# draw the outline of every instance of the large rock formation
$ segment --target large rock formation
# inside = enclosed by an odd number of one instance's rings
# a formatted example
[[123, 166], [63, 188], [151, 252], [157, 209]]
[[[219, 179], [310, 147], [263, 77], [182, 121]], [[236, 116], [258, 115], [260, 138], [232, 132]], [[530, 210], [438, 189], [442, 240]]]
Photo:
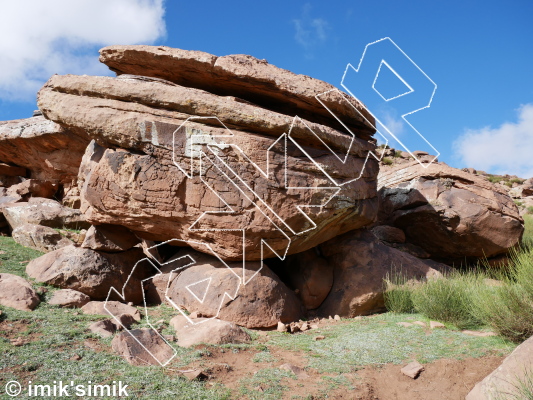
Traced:
[[523, 221], [514, 202], [501, 187], [474, 175], [448, 166], [443, 163], [432, 164], [425, 168], [414, 161], [380, 172], [378, 180], [378, 187], [380, 194], [380, 223], [402, 229], [405, 233], [407, 241], [422, 248], [433, 258], [449, 262], [457, 262], [474, 260], [485, 257], [490, 257], [505, 253], [520, 242], [524, 228]]
[[[96, 141], [87, 148], [80, 170], [82, 209], [91, 223], [122, 225], [133, 231], [141, 238], [161, 241], [176, 238], [192, 241], [188, 244], [201, 250], [195, 242], [209, 242], [218, 254], [230, 261], [243, 258], [242, 228], [248, 231], [243, 245], [246, 259], [255, 260], [278, 253], [303, 251], [347, 231], [368, 225], [374, 220], [377, 210], [376, 176], [378, 171], [376, 159], [366, 157], [375, 147], [371, 138], [373, 129], [364, 118], [370, 118], [361, 105], [329, 84], [283, 70], [249, 56], [231, 56], [218, 58], [204, 53], [140, 46], [103, 49], [101, 58], [115, 70], [144, 76], [122, 75], [117, 78], [80, 76], [53, 76], [39, 93], [38, 103], [45, 116], [81, 136], [88, 135]], [[145, 60], [132, 70], [128, 70], [132, 51]], [[340, 131], [341, 126], [330, 110], [352, 131], [353, 135]], [[164, 75], [170, 67], [172, 76]], [[294, 119], [295, 114], [306, 119]]]

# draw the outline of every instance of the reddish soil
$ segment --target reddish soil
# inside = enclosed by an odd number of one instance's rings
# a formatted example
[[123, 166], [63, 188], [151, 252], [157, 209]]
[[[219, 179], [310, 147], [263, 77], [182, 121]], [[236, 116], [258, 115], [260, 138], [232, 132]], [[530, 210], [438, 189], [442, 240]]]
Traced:
[[[282, 385], [289, 388], [284, 394], [284, 399], [290, 399], [294, 396], [309, 399], [315, 398], [377, 400], [463, 400], [473, 386], [500, 365], [504, 357], [485, 357], [460, 360], [443, 359], [424, 365], [425, 369], [417, 379], [412, 379], [399, 372], [403, 365], [387, 364], [387, 365], [366, 367], [355, 372], [342, 374], [354, 389], [341, 385], [327, 391], [329, 383], [323, 377], [339, 377], [335, 374], [322, 374], [313, 369], [305, 370], [307, 377], [298, 377], [298, 379], [282, 379]], [[252, 377], [259, 369], [277, 367], [286, 363], [301, 367], [307, 366], [307, 360], [302, 354], [291, 351], [270, 348], [270, 353], [276, 358], [276, 363], [256, 363], [251, 360], [258, 351], [254, 349], [241, 349], [237, 354], [230, 349], [207, 347], [210, 353], [186, 368], [201, 368], [208, 376], [208, 384], [219, 383], [231, 389], [236, 399], [241, 398], [238, 390], [242, 379]], [[253, 390], [264, 391], [266, 387], [256, 386]], [[178, 372], [170, 369], [169, 374]]]

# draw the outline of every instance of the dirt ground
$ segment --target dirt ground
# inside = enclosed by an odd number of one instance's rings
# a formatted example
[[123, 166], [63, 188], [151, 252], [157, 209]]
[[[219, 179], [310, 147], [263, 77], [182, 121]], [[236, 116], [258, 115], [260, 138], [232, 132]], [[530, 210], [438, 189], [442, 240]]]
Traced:
[[[200, 345], [195, 349], [204, 349], [206, 354], [184, 368], [176, 369], [168, 366], [165, 373], [169, 375], [181, 374], [184, 369], [198, 369], [204, 372], [207, 387], [220, 384], [232, 390], [232, 399], [246, 399], [251, 397], [241, 394], [243, 380], [250, 379], [257, 372], [268, 368], [275, 369], [284, 364], [290, 364], [301, 368], [303, 373], [297, 375], [297, 379], [282, 377], [280, 385], [287, 389], [282, 390], [282, 399], [341, 399], [382, 400], [463, 400], [475, 384], [499, 366], [505, 357], [493, 356], [460, 360], [452, 359], [441, 359], [424, 365], [424, 370], [417, 379], [412, 379], [402, 374], [399, 370], [406, 364], [389, 364], [368, 366], [349, 373], [338, 374], [332, 373], [323, 373], [311, 368], [303, 369], [309, 363], [303, 352], [292, 351], [269, 345], [269, 352], [275, 362], [253, 362], [253, 357], [261, 351], [254, 347], [236, 349], [225, 347]], [[8, 324], [3, 320], [0, 325], [6, 339], [14, 339], [27, 329], [27, 321], [23, 320]], [[84, 346], [96, 352], [112, 352], [111, 348], [97, 339], [88, 339], [83, 342]], [[254, 392], [253, 398], [261, 398], [261, 392], [266, 392], [271, 381], [266, 380], [248, 388]], [[16, 373], [23, 379], [32, 379], [32, 372], [17, 369]], [[40, 334], [32, 334], [24, 336], [24, 342], [39, 340]]]
[[[303, 398], [311, 400], [324, 398], [337, 399], [386, 400], [463, 400], [477, 382], [481, 380], [501, 364], [505, 357], [483, 357], [460, 360], [442, 359], [423, 365], [425, 369], [417, 379], [408, 378], [399, 371], [404, 365], [390, 364], [365, 367], [353, 373], [341, 374], [351, 384], [351, 388], [344, 385], [327, 391], [327, 398], [324, 394], [325, 384], [324, 377], [334, 377], [339, 375], [333, 374], [322, 374], [315, 370], [308, 369], [296, 379], [284, 379], [282, 385], [288, 387], [283, 396], [284, 399]], [[210, 356], [188, 366], [188, 368], [199, 368], [206, 372], [208, 384], [219, 383], [233, 390], [235, 400], [239, 398], [238, 389], [243, 379], [260, 370], [269, 367], [269, 363], [255, 363], [251, 361], [257, 349], [244, 349], [235, 354], [230, 350], [210, 347]], [[292, 351], [271, 349], [271, 353], [277, 360], [274, 366], [279, 366], [287, 363], [302, 367], [308, 363], [301, 354]], [[260, 393], [268, 388], [259, 385], [253, 388]]]

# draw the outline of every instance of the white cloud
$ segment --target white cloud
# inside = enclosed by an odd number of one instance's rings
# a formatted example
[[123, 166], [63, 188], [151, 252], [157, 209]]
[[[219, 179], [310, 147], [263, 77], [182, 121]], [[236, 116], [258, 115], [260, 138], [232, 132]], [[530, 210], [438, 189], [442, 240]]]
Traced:
[[311, 5], [308, 3], [304, 5], [301, 18], [292, 20], [295, 28], [295, 40], [307, 50], [319, 44], [325, 43], [327, 39], [327, 31], [329, 28], [328, 22], [322, 18], [312, 18], [310, 15], [311, 9]]
[[0, 26], [0, 99], [26, 101], [34, 99], [36, 93], [46, 80], [55, 73], [90, 74], [107, 74], [107, 68], [99, 63], [96, 48], [113, 44], [125, 44], [152, 43], [165, 34], [164, 11], [163, 0], [31, 0], [27, 1], [3, 1], [1, 8], [2, 22]]
[[518, 122], [506, 122], [496, 128], [486, 127], [479, 129], [467, 129], [453, 144], [455, 153], [464, 165], [492, 173], [517, 175], [526, 178], [533, 177], [533, 104], [525, 104], [518, 109]]

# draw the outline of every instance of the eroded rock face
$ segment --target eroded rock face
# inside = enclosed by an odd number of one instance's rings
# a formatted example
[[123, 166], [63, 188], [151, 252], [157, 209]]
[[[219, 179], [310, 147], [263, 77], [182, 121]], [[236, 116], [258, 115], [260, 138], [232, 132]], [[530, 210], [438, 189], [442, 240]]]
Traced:
[[[198, 89], [150, 79], [65, 76], [53, 76], [39, 93], [39, 106], [45, 116], [74, 131], [89, 135], [99, 143], [89, 145], [80, 168], [81, 207], [90, 223], [123, 225], [143, 239], [163, 241], [175, 238], [210, 243], [224, 259], [239, 260], [243, 253], [241, 232], [234, 229], [246, 228], [250, 231], [244, 243], [246, 260], [259, 260], [262, 246], [266, 257], [275, 255], [260, 240], [266, 241], [276, 252], [285, 253], [290, 240], [289, 253], [303, 251], [346, 231], [368, 225], [374, 220], [377, 210], [376, 186], [377, 162], [372, 158], [364, 162], [375, 145], [368, 140], [370, 131], [362, 125], [361, 116], [352, 118], [352, 125], [358, 127], [353, 138], [320, 120], [294, 120], [294, 115], [285, 114], [231, 97], [224, 97]], [[339, 94], [331, 102], [344, 110], [347, 119], [355, 108]], [[298, 210], [299, 205], [323, 207], [303, 209], [313, 223]], [[206, 210], [222, 212], [208, 215], [196, 223]], [[215, 115], [220, 119], [188, 119]], [[283, 134], [289, 132], [294, 141], [286, 140]], [[336, 196], [334, 186], [344, 184]], [[191, 157], [199, 156], [205, 154], [191, 163]], [[222, 127], [220, 120], [232, 131]], [[292, 96], [301, 95], [296, 89]], [[222, 233], [219, 229], [233, 229]]]
[[337, 314], [343, 317], [354, 317], [360, 315], [368, 315], [385, 310], [383, 293], [384, 287], [383, 281], [388, 275], [400, 272], [408, 279], [424, 279], [437, 276], [450, 268], [445, 265], [429, 260], [421, 260], [409, 254], [383, 244], [370, 231], [360, 230], [347, 233], [320, 245], [320, 252], [327, 261], [334, 274], [333, 285], [329, 294], [325, 300], [317, 310], [318, 315], [328, 316]]
[[144, 255], [141, 249], [136, 248], [120, 253], [111, 253], [99, 252], [87, 249], [68, 246], [46, 254], [31, 261], [26, 268], [28, 275], [39, 282], [43, 282], [61, 288], [77, 290], [89, 296], [95, 300], [106, 300], [110, 289], [114, 287], [120, 294], [127, 279], [129, 283], [125, 289], [125, 301], [130, 301], [134, 303], [139, 303], [143, 301], [141, 281], [154, 273], [146, 268], [139, 267], [129, 276], [135, 265]]
[[504, 189], [476, 176], [440, 163], [423, 168], [416, 161], [380, 173], [378, 181], [380, 192], [380, 222], [404, 230], [407, 241], [420, 247], [429, 253], [433, 259], [438, 259], [449, 262], [471, 260], [504, 254], [511, 248], [519, 243], [524, 229], [523, 220], [520, 216], [517, 207]]
[[21, 277], [12, 274], [4, 273], [0, 273], [0, 304], [4, 306], [11, 307], [23, 311], [32, 311], [40, 302], [39, 297], [29, 282]]

